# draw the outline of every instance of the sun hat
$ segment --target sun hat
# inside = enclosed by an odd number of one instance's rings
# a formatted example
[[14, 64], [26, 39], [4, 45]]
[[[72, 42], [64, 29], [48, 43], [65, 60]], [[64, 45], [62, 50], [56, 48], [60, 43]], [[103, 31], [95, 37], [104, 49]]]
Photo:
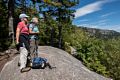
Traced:
[[20, 20], [22, 18], [30, 17], [23, 13], [19, 15]]

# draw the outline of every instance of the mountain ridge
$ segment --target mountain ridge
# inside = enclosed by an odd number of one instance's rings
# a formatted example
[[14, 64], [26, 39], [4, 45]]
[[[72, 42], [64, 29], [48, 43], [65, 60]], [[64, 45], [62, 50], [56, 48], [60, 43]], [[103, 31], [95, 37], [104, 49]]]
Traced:
[[107, 30], [94, 28], [91, 28], [79, 26], [78, 28], [79, 28], [88, 33], [89, 33], [89, 36], [93, 37], [93, 36], [97, 38], [104, 39], [111, 39], [120, 37], [120, 32], [119, 32], [112, 30]]

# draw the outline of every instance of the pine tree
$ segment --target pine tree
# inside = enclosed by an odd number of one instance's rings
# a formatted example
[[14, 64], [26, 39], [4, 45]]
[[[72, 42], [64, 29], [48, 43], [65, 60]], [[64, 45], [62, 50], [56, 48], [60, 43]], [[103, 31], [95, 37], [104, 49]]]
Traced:
[[[67, 24], [67, 22], [70, 26], [72, 23], [71, 17], [72, 19], [74, 17], [73, 12], [74, 12], [76, 11], [69, 9], [72, 7], [76, 5], [77, 3], [78, 5], [79, 0], [74, 1], [76, 0], [73, 1], [69, 0], [44, 0], [45, 4], [46, 3], [48, 9], [49, 10], [44, 12], [44, 13], [48, 13], [55, 18], [56, 18], [56, 20], [58, 23], [58, 29], [59, 33], [58, 38], [58, 47], [61, 48], [62, 48], [62, 28], [63, 28], [62, 24]], [[44, 14], [45, 19], [46, 21], [49, 19], [46, 19], [46, 15]]]
[[13, 23], [14, 19], [14, 0], [9, 0], [8, 3], [8, 13], [9, 17], [8, 15], [9, 20], [8, 18], [9, 22], [8, 20], [9, 28], [9, 35], [11, 35], [12, 39], [12, 43], [15, 43], [14, 39], [15, 41], [14, 36], [14, 21]]

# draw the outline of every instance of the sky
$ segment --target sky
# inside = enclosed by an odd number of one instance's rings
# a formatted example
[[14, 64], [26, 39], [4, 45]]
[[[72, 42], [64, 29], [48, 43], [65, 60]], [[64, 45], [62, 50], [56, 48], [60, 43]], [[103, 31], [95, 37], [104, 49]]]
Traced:
[[76, 10], [75, 14], [74, 12], [75, 16], [75, 17], [72, 23], [74, 25], [87, 27], [94, 28], [109, 30], [114, 30], [120, 32], [120, 0], [80, 0], [80, 3], [74, 7], [72, 8]]

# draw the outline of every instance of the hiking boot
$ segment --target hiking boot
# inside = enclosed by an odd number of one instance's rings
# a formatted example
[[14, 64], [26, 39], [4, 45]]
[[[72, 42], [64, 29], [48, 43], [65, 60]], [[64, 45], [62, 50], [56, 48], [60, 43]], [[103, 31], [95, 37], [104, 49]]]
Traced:
[[26, 66], [28, 67], [32, 67], [32, 62], [29, 62], [29, 64], [28, 62]]
[[20, 62], [18, 62], [18, 66], [20, 66]]
[[20, 71], [21, 73], [30, 71], [32, 69], [29, 67], [24, 67], [26, 68], [22, 68]]

